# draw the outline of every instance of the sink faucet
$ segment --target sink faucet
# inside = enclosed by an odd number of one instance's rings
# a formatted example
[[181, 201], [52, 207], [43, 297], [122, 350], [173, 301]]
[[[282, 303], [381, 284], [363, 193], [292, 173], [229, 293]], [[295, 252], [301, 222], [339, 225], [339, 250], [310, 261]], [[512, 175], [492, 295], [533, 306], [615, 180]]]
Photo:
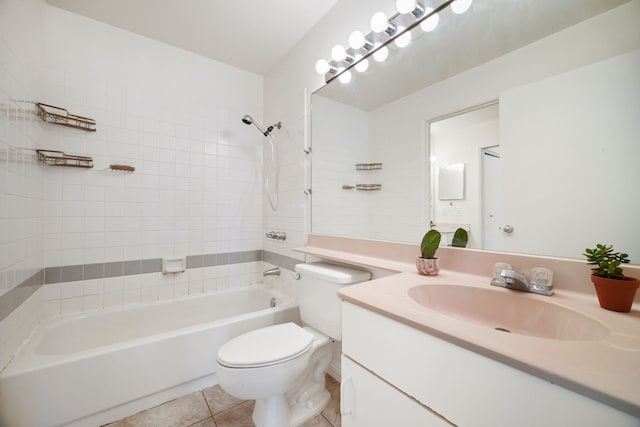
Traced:
[[274, 267], [263, 272], [263, 277], [270, 276], [279, 276], [281, 272], [280, 268], [278, 267]]
[[534, 282], [530, 282], [524, 274], [511, 269], [502, 269], [499, 277], [494, 277], [489, 284], [496, 286], [504, 287], [510, 289], [539, 294], [547, 296], [551, 296], [554, 292], [552, 285], [542, 284]]

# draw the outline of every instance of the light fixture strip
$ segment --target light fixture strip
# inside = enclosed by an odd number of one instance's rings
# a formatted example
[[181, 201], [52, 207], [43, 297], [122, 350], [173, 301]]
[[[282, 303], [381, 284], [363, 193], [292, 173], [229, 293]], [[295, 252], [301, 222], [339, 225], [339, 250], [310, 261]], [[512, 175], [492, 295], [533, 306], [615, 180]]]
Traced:
[[[383, 43], [380, 43], [376, 48], [374, 43], [374, 48], [367, 51], [359, 59], [349, 63], [347, 63], [343, 69], [336, 73], [330, 73], [325, 74], [325, 84], [339, 77], [344, 73], [350, 70], [357, 64], [373, 55], [377, 51], [385, 47], [403, 34], [412, 30], [423, 22], [450, 6], [455, 0], [447, 0], [428, 13], [425, 13], [401, 31], [397, 31], [394, 35], [390, 37]], [[365, 36], [365, 40], [373, 40], [372, 35], [377, 35], [372, 31]], [[397, 12], [388, 19], [391, 24], [400, 14]], [[348, 48], [352, 51], [354, 49]]]

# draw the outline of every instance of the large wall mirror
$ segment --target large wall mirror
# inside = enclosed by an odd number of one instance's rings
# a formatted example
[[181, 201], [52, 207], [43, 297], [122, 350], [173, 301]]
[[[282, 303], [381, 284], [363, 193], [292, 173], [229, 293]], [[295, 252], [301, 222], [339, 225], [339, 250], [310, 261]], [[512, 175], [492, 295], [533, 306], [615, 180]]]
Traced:
[[[440, 228], [446, 235], [460, 225], [469, 230], [469, 247], [519, 253], [579, 258], [585, 247], [607, 242], [628, 253], [634, 265], [640, 263], [640, 0], [524, 0], [520, 1], [476, 0], [468, 12], [459, 16], [443, 10], [437, 31], [414, 35], [412, 43], [402, 50], [391, 45], [389, 59], [379, 64], [372, 61], [366, 73], [355, 73], [348, 85], [334, 79], [312, 95], [312, 229], [314, 233], [417, 243], [429, 226]], [[438, 177], [447, 177], [456, 191], [439, 198]], [[461, 173], [439, 172], [462, 167]]]

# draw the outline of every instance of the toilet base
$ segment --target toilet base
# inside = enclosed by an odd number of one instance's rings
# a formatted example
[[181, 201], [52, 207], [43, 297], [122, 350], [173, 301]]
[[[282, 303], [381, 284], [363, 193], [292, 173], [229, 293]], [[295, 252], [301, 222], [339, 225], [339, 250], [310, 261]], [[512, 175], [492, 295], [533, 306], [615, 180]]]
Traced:
[[310, 400], [296, 404], [290, 406], [285, 397], [281, 395], [272, 398], [256, 400], [254, 410], [252, 416], [252, 420], [257, 427], [267, 427], [278, 426], [295, 427], [300, 425], [321, 413], [328, 403], [330, 399], [330, 393], [325, 389], [319, 391], [318, 396], [313, 396]]
[[325, 379], [325, 374], [332, 357], [332, 350], [330, 340], [307, 327], [317, 338], [316, 348], [311, 356], [308, 369], [295, 386], [284, 395], [279, 395], [264, 399], [257, 399], [254, 408], [252, 419], [256, 427], [296, 427], [321, 413], [330, 400], [330, 394], [326, 388]]

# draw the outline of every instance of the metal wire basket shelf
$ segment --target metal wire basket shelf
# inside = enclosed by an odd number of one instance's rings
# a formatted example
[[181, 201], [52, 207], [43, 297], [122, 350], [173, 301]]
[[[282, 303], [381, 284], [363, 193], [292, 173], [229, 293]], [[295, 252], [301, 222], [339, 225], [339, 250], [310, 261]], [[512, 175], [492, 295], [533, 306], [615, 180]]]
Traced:
[[37, 115], [45, 122], [92, 132], [96, 132], [96, 124], [95, 120], [86, 117], [70, 114], [66, 109], [47, 104], [40, 103], [36, 103]]
[[93, 168], [93, 159], [90, 157], [82, 156], [68, 155], [61, 151], [47, 150], [36, 150], [38, 156], [38, 160], [49, 166], [77, 167], [78, 168]]

